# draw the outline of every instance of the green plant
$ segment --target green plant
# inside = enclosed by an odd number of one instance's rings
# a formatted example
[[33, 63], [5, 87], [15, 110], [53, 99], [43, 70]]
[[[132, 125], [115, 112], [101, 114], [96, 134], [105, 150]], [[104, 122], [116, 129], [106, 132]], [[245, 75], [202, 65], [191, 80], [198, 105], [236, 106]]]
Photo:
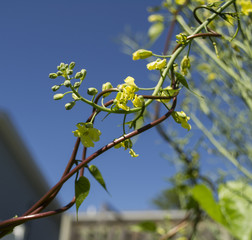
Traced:
[[[86, 121], [77, 123], [77, 128], [73, 133], [77, 138], [72, 155], [59, 182], [46, 193], [43, 197], [21, 216], [0, 222], [0, 237], [5, 236], [16, 226], [30, 220], [50, 216], [65, 211], [76, 204], [76, 212], [88, 195], [90, 187], [89, 181], [84, 175], [84, 170], [88, 169], [94, 178], [107, 190], [105, 182], [99, 169], [93, 165], [89, 165], [91, 161], [113, 147], [128, 149], [132, 157], [139, 156], [134, 152], [131, 138], [160, 124], [171, 116], [174, 121], [189, 131], [191, 130], [190, 119], [184, 111], [188, 113], [186, 104], [183, 110], [176, 110], [177, 100], [183, 87], [201, 99], [203, 95], [190, 86], [186, 78], [192, 64], [190, 59], [191, 44], [201, 38], [211, 39], [216, 50], [215, 38], [223, 36], [207, 26], [219, 17], [225, 20], [228, 16], [232, 16], [237, 22], [237, 28], [241, 30], [241, 24], [235, 0], [230, 0], [210, 4], [206, 6], [195, 7], [194, 4], [198, 5], [200, 1], [195, 1], [191, 6], [188, 1], [183, 1], [184, 7], [194, 7], [193, 14], [200, 25], [191, 32], [188, 28], [188, 33], [181, 33], [176, 36], [177, 42], [171, 54], [167, 56], [167, 43], [163, 55], [156, 54], [149, 50], [139, 49], [133, 53], [133, 60], [147, 59], [151, 57], [155, 60], [147, 64], [147, 69], [156, 71], [159, 75], [159, 79], [154, 87], [144, 88], [131, 76], [127, 77], [124, 82], [115, 87], [108, 82], [103, 84], [101, 92], [94, 88], [87, 88], [87, 97], [79, 91], [86, 80], [86, 70], [82, 69], [74, 74], [75, 62], [69, 64], [61, 63], [57, 68], [57, 72], [48, 75], [54, 81], [62, 80], [52, 87], [53, 92], [63, 91], [54, 95], [54, 100], [62, 100], [67, 94], [71, 95], [72, 100], [64, 105], [67, 110], [71, 110], [79, 101], [91, 106], [92, 111]], [[102, 132], [94, 127], [96, 117], [103, 112], [111, 117], [115, 114], [123, 115], [122, 126], [122, 135], [118, 137], [98, 150], [87, 156], [87, 148], [94, 147], [95, 143], [100, 140]], [[69, 204], [57, 210], [42, 212], [56, 196], [65, 182], [75, 175], [75, 196]], [[187, 175], [182, 176], [182, 183], [185, 179], [192, 182], [195, 186], [199, 177], [197, 166], [197, 156], [192, 154], [190, 160], [186, 155], [183, 157], [188, 167]], [[160, 15], [153, 15], [150, 19], [153, 23], [149, 31], [150, 41], [155, 42], [164, 29], [164, 18]], [[160, 118], [157, 113], [155, 119], [146, 125], [142, 125], [147, 113], [150, 114], [149, 105], [158, 103], [162, 105], [165, 112]], [[174, 9], [171, 1], [165, 1], [163, 7], [174, 14], [176, 20], [180, 21], [183, 27], [187, 29], [187, 24], [178, 13], [182, 7], [182, 1], [176, 1], [180, 8]], [[218, 55], [214, 55], [215, 62], [228, 73], [235, 76], [235, 72], [219, 61]], [[252, 5], [242, 2], [236, 2], [245, 14], [249, 14]], [[195, 194], [191, 194], [190, 189], [183, 185], [186, 190], [182, 190], [189, 196], [191, 201], [185, 198], [185, 204], [194, 204], [191, 196], [198, 200]], [[212, 13], [208, 16], [204, 17], [204, 21], [200, 20], [196, 12], [200, 9], [204, 9]], [[248, 178], [252, 178], [250, 173], [230, 157], [229, 158]], [[83, 152], [81, 161], [75, 158], [81, 142], [83, 146]], [[179, 154], [183, 154], [183, 149], [170, 140]], [[249, 96], [243, 93], [244, 101], [250, 106]], [[203, 204], [199, 203], [194, 209], [201, 214], [199, 207]], [[226, 152], [219, 147], [220, 152]], [[177, 62], [181, 60], [179, 68]], [[245, 84], [241, 82], [241, 87]], [[192, 119], [196, 119], [194, 114]], [[229, 12], [225, 12], [227, 8]]]

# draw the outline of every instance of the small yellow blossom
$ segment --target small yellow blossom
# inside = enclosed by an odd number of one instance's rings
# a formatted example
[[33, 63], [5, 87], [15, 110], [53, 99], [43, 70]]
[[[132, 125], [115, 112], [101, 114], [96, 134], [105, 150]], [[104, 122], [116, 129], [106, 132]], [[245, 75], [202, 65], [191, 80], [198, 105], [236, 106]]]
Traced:
[[127, 85], [128, 86], [130, 86], [136, 89], [137, 92], [138, 88], [137, 85], [133, 82], [135, 81], [133, 77], [128, 76], [124, 81]]
[[189, 117], [182, 111], [180, 112], [174, 111], [172, 114], [173, 119], [178, 123], [182, 125], [181, 126], [189, 131], [190, 129], [191, 131], [191, 126], [188, 122], [189, 119], [190, 121], [190, 117]]
[[139, 89], [135, 83], [134, 82], [134, 78], [133, 78], [129, 76], [124, 80], [125, 84], [118, 85], [117, 88], [121, 91], [119, 92], [118, 92], [116, 97], [114, 101], [115, 105], [120, 108], [124, 110], [128, 111], [130, 108], [126, 105], [129, 100], [133, 100], [135, 97], [135, 92], [139, 90]]
[[79, 123], [75, 126], [77, 126], [77, 130], [73, 131], [75, 137], [79, 137], [81, 140], [82, 144], [86, 147], [94, 147], [94, 143], [92, 142], [96, 142], [99, 141], [99, 137], [101, 134], [101, 133], [98, 129], [94, 128], [92, 123], [85, 123], [81, 122], [83, 123]]
[[153, 14], [149, 16], [148, 19], [149, 22], [163, 22], [164, 21], [164, 17], [160, 14]]
[[157, 60], [148, 64], [147, 63], [147, 68], [150, 70], [160, 70], [165, 67], [167, 63], [166, 60], [167, 59], [159, 60], [161, 59], [157, 59]]
[[144, 59], [149, 57], [152, 56], [152, 51], [147, 50], [143, 49], [140, 49], [136, 51], [133, 53], [133, 60], [135, 60]]
[[118, 92], [116, 98], [114, 100], [115, 105], [120, 108], [126, 111], [129, 111], [130, 108], [126, 105], [128, 101], [123, 92]]
[[243, 14], [248, 15], [249, 15], [250, 12], [252, 12], [252, 1], [250, 0], [237, 0], [236, 3], [241, 6], [241, 10]]
[[126, 140], [114, 146], [114, 148], [119, 149], [117, 148], [124, 147], [124, 150], [130, 149], [130, 150], [129, 152], [132, 157], [138, 157], [139, 155], [140, 154], [136, 154], [132, 148], [133, 145], [131, 139], [126, 139]]
[[139, 155], [140, 154], [136, 154], [132, 148], [131, 148], [129, 152], [132, 157], [138, 157]]
[[181, 5], [185, 4], [186, 0], [175, 0], [176, 4]]
[[132, 102], [135, 107], [142, 107], [144, 104], [144, 100], [143, 96], [139, 95], [140, 96], [136, 95], [135, 96], [135, 97], [133, 101]]

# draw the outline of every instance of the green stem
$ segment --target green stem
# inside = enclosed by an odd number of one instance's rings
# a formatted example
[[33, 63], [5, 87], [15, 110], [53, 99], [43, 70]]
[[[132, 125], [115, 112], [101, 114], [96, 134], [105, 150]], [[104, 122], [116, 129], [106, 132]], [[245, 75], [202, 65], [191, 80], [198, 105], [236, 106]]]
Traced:
[[[238, 75], [232, 68], [228, 66], [216, 56], [216, 54], [211, 50], [209, 48], [201, 39], [195, 39], [195, 41], [203, 50], [208, 56], [212, 58], [213, 61], [221, 68], [231, 77], [237, 82], [237, 86], [239, 89], [242, 96], [248, 107], [252, 110], [252, 102], [250, 97], [247, 92], [251, 90], [251, 84], [247, 85], [248, 81], [243, 81], [245, 82], [241, 81], [249, 79], [248, 77], [243, 74], [243, 79], [241, 80], [241, 76]], [[195, 34], [193, 33], [192, 33], [190, 28], [184, 20], [182, 16], [177, 16], [177, 20], [184, 29], [186, 31], [190, 34]], [[229, 5], [233, 2], [231, 1], [225, 4], [229, 3]]]
[[[160, 90], [160, 89], [162, 86], [165, 79], [165, 78], [177, 57], [183, 50], [192, 39], [190, 39], [187, 43], [182, 45], [178, 46], [171, 56], [171, 57], [166, 67], [161, 75], [161, 76], [158, 83], [155, 88], [152, 95], [156, 96]], [[219, 13], [220, 13], [230, 5], [234, 2], [234, 0], [230, 0], [216, 10], [216, 13], [214, 13], [201, 24], [192, 34], [193, 35], [200, 33], [202, 29], [203, 29], [213, 20], [217, 17]], [[153, 100], [150, 99], [146, 101], [146, 106], [148, 106]], [[177, 16], [178, 19], [181, 16]]]
[[193, 120], [196, 125], [205, 135], [209, 140], [218, 150], [221, 154], [225, 157], [236, 167], [245, 175], [249, 178], [252, 179], [252, 174], [246, 169], [242, 166], [240, 164], [230, 153], [230, 152], [221, 145], [214, 137], [210, 131], [208, 131], [198, 118], [192, 112], [190, 115], [192, 120]]
[[163, 58], [170, 58], [172, 56], [170, 55], [162, 55], [154, 54], [155, 53], [151, 54], [156, 57]]

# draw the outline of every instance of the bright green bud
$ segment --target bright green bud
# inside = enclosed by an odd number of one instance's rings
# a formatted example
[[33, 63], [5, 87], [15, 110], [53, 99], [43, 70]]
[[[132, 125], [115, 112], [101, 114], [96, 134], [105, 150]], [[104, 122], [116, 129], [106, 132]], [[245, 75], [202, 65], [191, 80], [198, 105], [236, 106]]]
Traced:
[[180, 69], [183, 75], [186, 76], [188, 72], [188, 68], [189, 70], [191, 66], [190, 63], [190, 58], [186, 56], [185, 55], [181, 62], [180, 67]]
[[75, 75], [75, 79], [77, 79], [81, 78], [83, 74], [81, 72], [77, 72]]
[[176, 35], [177, 40], [176, 41], [177, 43], [182, 44], [182, 45], [186, 43], [187, 39], [187, 36], [183, 33], [179, 33], [181, 34]]
[[152, 51], [147, 50], [143, 49], [140, 49], [136, 51], [133, 53], [133, 60], [135, 60], [144, 59], [149, 57], [153, 55]]
[[80, 78], [80, 80], [84, 80], [86, 76], [86, 71], [87, 73], [86, 69], [82, 69], [81, 71], [82, 75]]
[[58, 65], [57, 68], [58, 70], [62, 71], [66, 69], [68, 65], [63, 63], [60, 63], [59, 67]]
[[59, 71], [57, 73], [58, 76], [62, 76], [63, 74], [63, 72]]
[[70, 87], [71, 85], [71, 84], [70, 80], [65, 80], [64, 85], [66, 87]]
[[48, 78], [55, 79], [59, 76], [55, 73], [50, 73], [49, 76], [50, 77]]
[[71, 62], [69, 65], [69, 69], [73, 69], [75, 66], [75, 62]]
[[53, 96], [54, 101], [55, 100], [59, 100], [63, 98], [64, 96], [64, 94], [60, 93], [56, 94]]
[[[112, 84], [109, 82], [107, 82], [103, 84], [102, 87], [102, 91], [107, 90], [113, 88]], [[105, 94], [103, 94], [103, 98], [109, 96], [110, 94], [110, 92], [109, 92]]]
[[66, 75], [70, 75], [73, 74], [73, 70], [69, 69], [68, 68], [66, 72], [68, 74]]
[[54, 87], [53, 85], [51, 89], [54, 91], [56, 91], [61, 87], [59, 85], [54, 85]]
[[93, 96], [97, 94], [98, 92], [99, 91], [95, 88], [88, 88], [87, 90], [87, 94]]
[[80, 87], [81, 83], [79, 82], [75, 82], [74, 84], [74, 88], [76, 88]]
[[65, 109], [68, 110], [72, 109], [74, 107], [75, 103], [75, 101], [71, 101], [73, 102], [67, 103], [65, 105]]
[[75, 100], [79, 100], [79, 97], [75, 95], [77, 94], [73, 93], [72, 94], [72, 98]]
[[153, 14], [149, 16], [148, 19], [149, 22], [163, 22], [164, 21], [164, 17], [160, 14]]

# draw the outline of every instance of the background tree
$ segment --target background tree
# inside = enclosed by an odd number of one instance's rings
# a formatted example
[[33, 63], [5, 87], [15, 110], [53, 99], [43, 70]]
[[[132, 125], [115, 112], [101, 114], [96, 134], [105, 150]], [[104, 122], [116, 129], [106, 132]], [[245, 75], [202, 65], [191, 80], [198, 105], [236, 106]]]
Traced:
[[[232, 194], [240, 196], [249, 194], [244, 186], [251, 183], [252, 177], [251, 173], [252, 129], [252, 99], [252, 82], [251, 78], [252, 62], [252, 34], [251, 1], [237, 1], [233, 6], [237, 13], [228, 10], [224, 13], [220, 14], [218, 19], [209, 25], [210, 30], [220, 34], [219, 38], [196, 39], [188, 48], [188, 53], [176, 61], [177, 67], [187, 80], [192, 91], [184, 91], [184, 97], [180, 105], [190, 116], [193, 122], [190, 134], [175, 130], [174, 126], [161, 124], [156, 127], [160, 135], [169, 145], [168, 153], [163, 152], [163, 157], [176, 165], [177, 172], [170, 178], [171, 188], [165, 190], [153, 200], [154, 204], [163, 209], [167, 208], [180, 207], [193, 210], [195, 214], [193, 233], [189, 239], [196, 233], [197, 225], [205, 216], [199, 207], [203, 208], [214, 220], [214, 216], [208, 213], [214, 209], [212, 204], [202, 204], [197, 194], [202, 190], [201, 197], [209, 197], [207, 190], [198, 188], [192, 193], [193, 186], [203, 184], [212, 190], [215, 197], [224, 185], [228, 186], [230, 180], [234, 180], [240, 183], [233, 188]], [[148, 34], [149, 41], [138, 42], [132, 33], [132, 37], [122, 35], [123, 51], [128, 54], [135, 45], [139, 48], [159, 44], [165, 40], [164, 53], [176, 45], [176, 41], [172, 36], [181, 33], [190, 36], [193, 30], [190, 26], [198, 27], [204, 17], [211, 15], [222, 2], [218, 1], [192, 1], [180, 0], [172, 1], [168, 0], [148, 9], [150, 13], [149, 20], [151, 24]], [[219, 219], [216, 221], [228, 226], [230, 232], [239, 239], [250, 239], [251, 233], [251, 226], [247, 223], [240, 223], [237, 232], [233, 231], [230, 226], [234, 226], [235, 221], [229, 219], [228, 224], [222, 223], [225, 222]], [[250, 212], [242, 213], [243, 207], [251, 202], [251, 198], [246, 200], [246, 196], [241, 202], [246, 205], [237, 209], [235, 215], [245, 219]], [[160, 104], [156, 104], [156, 114], [150, 116], [153, 120], [160, 115]], [[185, 58], [190, 60], [189, 67], [184, 70]], [[249, 228], [248, 233], [242, 232], [243, 224]], [[219, 202], [223, 204], [222, 198], [219, 193]], [[179, 204], [173, 204], [178, 196]], [[195, 204], [197, 199], [199, 205]], [[155, 77], [151, 76], [154, 81]]]

